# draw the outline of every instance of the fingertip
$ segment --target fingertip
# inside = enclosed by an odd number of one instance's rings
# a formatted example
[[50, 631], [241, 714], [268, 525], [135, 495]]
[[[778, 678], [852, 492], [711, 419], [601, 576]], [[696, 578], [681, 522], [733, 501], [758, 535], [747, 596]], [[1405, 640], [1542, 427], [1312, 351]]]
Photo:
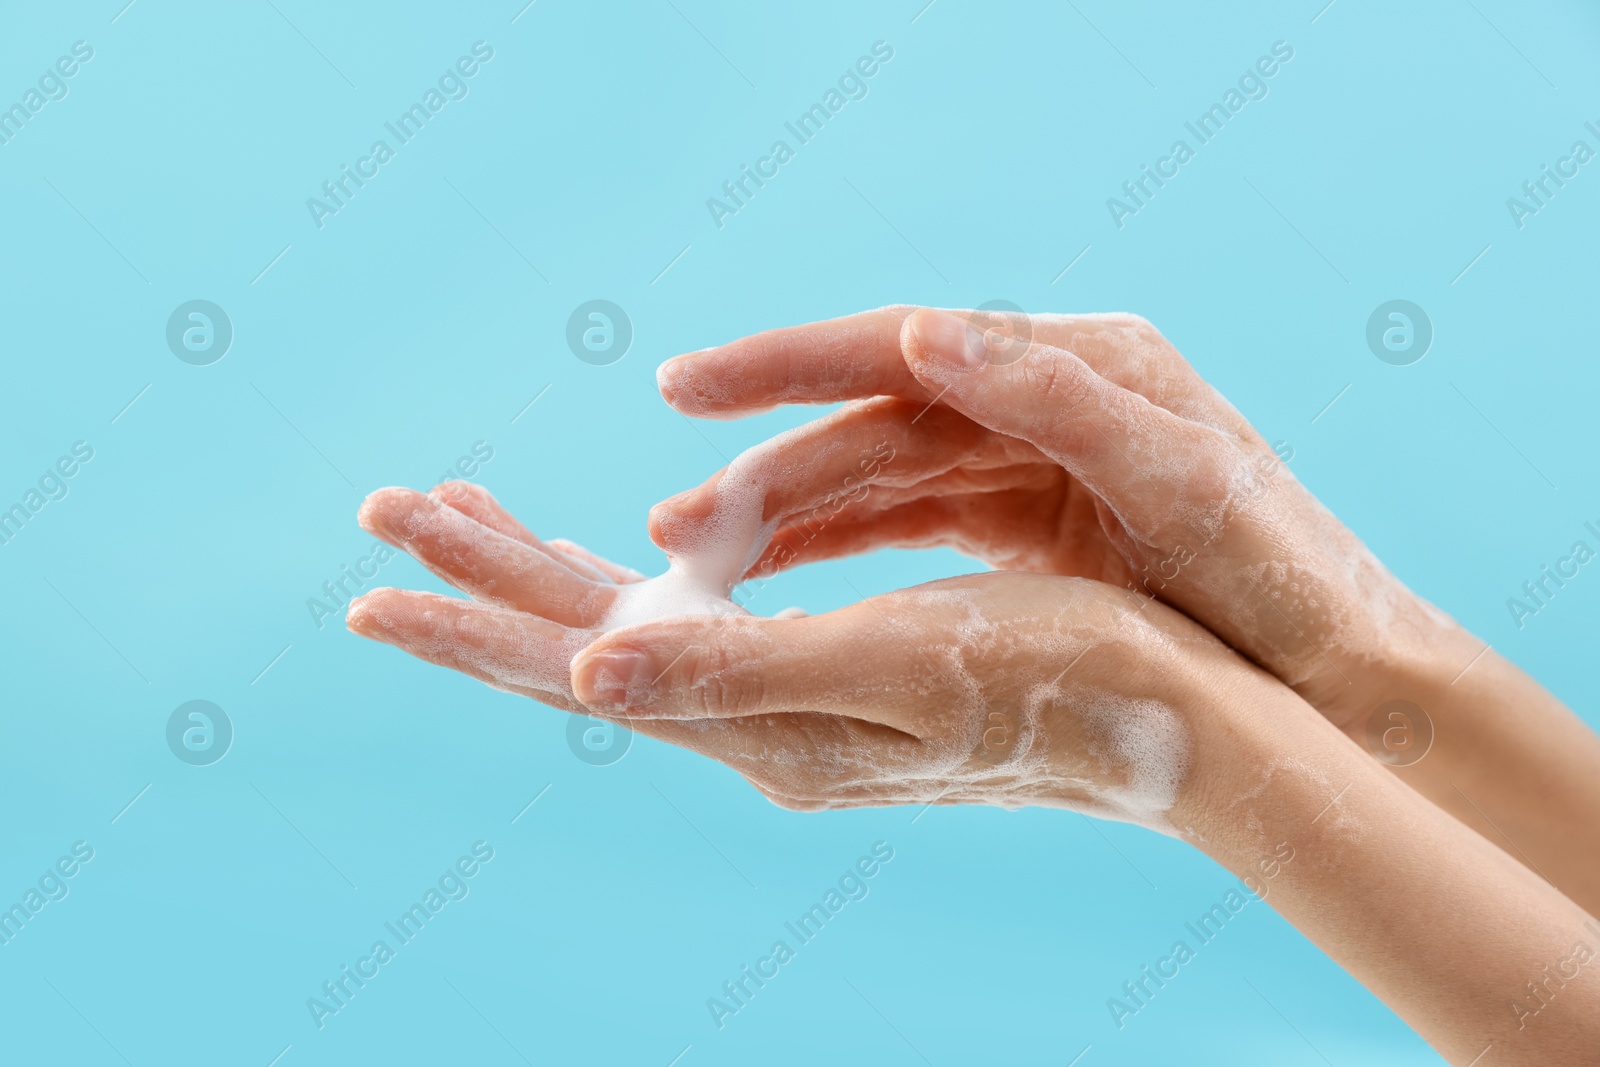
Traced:
[[656, 376], [658, 390], [669, 406], [676, 407], [675, 380], [676, 376], [675, 365], [684, 357], [675, 357], [660, 364], [657, 369]]
[[380, 607], [396, 590], [386, 587], [382, 587], [367, 592], [351, 600], [347, 606], [346, 617], [346, 625], [348, 630], [359, 635], [369, 637], [377, 637], [385, 630], [380, 621]]
[[728, 421], [769, 410], [776, 405], [751, 396], [749, 382], [742, 380], [749, 370], [749, 359], [735, 346], [717, 346], [674, 357], [657, 368], [657, 388], [670, 407], [688, 417]]
[[[700, 524], [711, 517], [716, 508], [716, 494], [708, 491], [706, 485], [685, 491], [658, 503], [651, 508], [647, 520], [647, 528], [652, 542], [663, 549], [698, 530]], [[721, 472], [713, 478], [720, 480]]]
[[704, 390], [704, 383], [696, 372], [695, 364], [698, 358], [717, 350], [717, 346], [713, 346], [670, 358], [659, 365], [656, 372], [657, 389], [669, 406], [686, 414], [704, 415], [705, 404], [697, 402]]
[[357, 521], [361, 528], [391, 543], [401, 536], [405, 518], [415, 511], [419, 500], [427, 499], [422, 494], [405, 487], [384, 487], [369, 493], [358, 509]]
[[484, 494], [483, 490], [474, 483], [457, 479], [452, 479], [438, 484], [431, 489], [427, 495], [437, 501], [461, 511], [461, 505]]

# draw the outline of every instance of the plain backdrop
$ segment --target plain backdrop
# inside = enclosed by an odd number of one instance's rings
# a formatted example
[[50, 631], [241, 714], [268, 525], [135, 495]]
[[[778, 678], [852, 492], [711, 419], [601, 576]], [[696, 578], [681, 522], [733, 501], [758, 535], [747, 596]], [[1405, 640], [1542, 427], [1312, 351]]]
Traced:
[[[1265, 906], [1253, 903], [1120, 1030], [1105, 1004], [1235, 883], [1196, 851], [1140, 829], [1051, 810], [893, 809], [802, 816], [776, 809], [719, 764], [640, 738], [605, 766], [578, 759], [563, 715], [354, 637], [306, 604], [372, 550], [353, 518], [364, 492], [393, 483], [425, 488], [481, 441], [494, 455], [473, 473], [533, 528], [655, 572], [645, 510], [811, 410], [782, 410], [746, 422], [690, 424], [658, 400], [653, 374], [661, 359], [764, 329], [895, 303], [1142, 312], [1266, 435], [1293, 448], [1291, 468], [1405, 580], [1596, 721], [1594, 633], [1600, 581], [1585, 570], [1519, 629], [1505, 603], [1600, 520], [1593, 412], [1600, 163], [1589, 163], [1519, 229], [1505, 201], [1593, 133], [1600, 16], [1577, 0], [1188, 4], [896, 2], [749, 5], [710, 0], [344, 5], [99, 0], [0, 13], [0, 107], [18, 101], [80, 40], [94, 56], [0, 148], [1, 508], [18, 502], [81, 440], [94, 454], [0, 551], [0, 905], [18, 900], [79, 840], [95, 855], [0, 951], [3, 1059], [83, 1064], [596, 1063], [614, 1064], [1403, 1064], [1441, 1062], [1397, 1018]], [[977, 566], [950, 552], [892, 553], [812, 567], [763, 587], [752, 608], [818, 611]], [[895, 858], [720, 1031], [705, 1006], [880, 840]], [[320, 1030], [306, 1005], [479, 840], [495, 857]], [[1422, 361], [1394, 367], [1368, 349], [1367, 318], [1392, 298], [1424, 308], [1435, 335]], [[193, 767], [168, 749], [167, 719], [190, 699], [224, 708], [235, 734], [223, 760]], [[167, 347], [168, 316], [191, 299], [223, 307], [235, 336], [221, 361], [191, 366]], [[632, 347], [609, 366], [580, 361], [565, 341], [572, 310], [598, 298], [625, 309]], [[1207, 145], [1185, 130], [1279, 41], [1294, 55]], [[494, 54], [404, 146], [385, 130], [481, 40]], [[785, 130], [878, 43], [894, 54], [806, 145]], [[1106, 203], [1181, 138], [1195, 155], [1119, 229]], [[306, 203], [381, 138], [395, 153], [320, 229]], [[705, 203], [782, 138], [795, 155], [720, 227]], [[1475, 936], [1425, 898], [1414, 916], [1444, 939]], [[403, 556], [368, 583], [440, 587]]]

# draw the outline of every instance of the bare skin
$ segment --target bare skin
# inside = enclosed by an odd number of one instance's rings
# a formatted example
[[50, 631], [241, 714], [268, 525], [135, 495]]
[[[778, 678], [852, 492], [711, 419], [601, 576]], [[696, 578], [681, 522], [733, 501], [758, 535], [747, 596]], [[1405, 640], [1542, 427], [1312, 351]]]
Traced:
[[[824, 323], [774, 330], [669, 361], [657, 373], [664, 397], [682, 413], [730, 419], [787, 403], [851, 402], [784, 443], [781, 462], [798, 476], [772, 485], [766, 509], [780, 530], [752, 576], [808, 561], [889, 547], [951, 546], [1007, 569], [1086, 577], [1130, 587], [1180, 609], [1295, 690], [1348, 736], [1362, 742], [1390, 700], [1411, 700], [1430, 718], [1435, 736], [1426, 759], [1394, 770], [1409, 784], [1596, 913], [1600, 904], [1600, 739], [1544, 689], [1401, 583], [1293, 477], [1267, 442], [1144, 320], [1132, 315], [992, 317], [895, 306]], [[652, 534], [668, 550], [706, 513], [717, 479], [652, 511]], [[868, 479], [848, 467], [852, 456], [888, 442], [895, 456]]]
[[[360, 521], [474, 599], [380, 589], [351, 604], [349, 627], [430, 661], [572, 712], [597, 714], [724, 762], [780, 806], [807, 811], [900, 803], [1056, 806], [1139, 823], [1188, 841], [1231, 869], [1457, 1064], [1589, 1064], [1600, 1041], [1600, 927], [1534, 868], [1582, 900], [1594, 874], [1593, 850], [1570, 847], [1594, 822], [1594, 738], [1547, 694], [1401, 585], [1285, 471], [1270, 448], [1140, 320], [1125, 316], [1009, 322], [1005, 331], [969, 334], [951, 317], [890, 309], [679, 357], [660, 376], [667, 397], [690, 414], [737, 414], [795, 400], [856, 400], [818, 423], [770, 442], [760, 461], [758, 535], [749, 574], [886, 545], [952, 544], [1007, 570], [890, 593], [820, 617], [763, 619], [741, 613], [663, 618], [618, 627], [606, 619], [641, 576], [568, 542], [539, 540], [477, 486], [448, 482], [428, 494], [382, 489], [364, 504]], [[1392, 775], [1357, 745], [1375, 702], [1401, 697], [1426, 706], [1438, 729], [1429, 758]], [[718, 511], [724, 474], [654, 510], [651, 533], [674, 555]], [[1441, 809], [1471, 813], [1484, 835], [1505, 830], [1496, 846]], [[730, 483], [729, 500], [748, 488], [748, 470]]]
[[[1041, 804], [1137, 821], [1190, 842], [1227, 866], [1394, 1009], [1454, 1063], [1580, 1065], [1600, 1046], [1600, 957], [1582, 911], [1547, 884], [1390, 776], [1295, 694], [1170, 607], [1102, 582], [1001, 572], [955, 579], [879, 597], [826, 615], [790, 620], [737, 616], [677, 617], [604, 632], [603, 612], [638, 575], [566, 542], [541, 542], [476, 486], [450, 482], [429, 494], [381, 489], [362, 506], [361, 523], [477, 599], [383, 589], [351, 603], [350, 629], [494, 685], [573, 712], [589, 711], [719, 760], [783, 807], [807, 811], [901, 803]], [[1171, 788], [1152, 788], [1149, 760], [1129, 741], [1165, 733]]]

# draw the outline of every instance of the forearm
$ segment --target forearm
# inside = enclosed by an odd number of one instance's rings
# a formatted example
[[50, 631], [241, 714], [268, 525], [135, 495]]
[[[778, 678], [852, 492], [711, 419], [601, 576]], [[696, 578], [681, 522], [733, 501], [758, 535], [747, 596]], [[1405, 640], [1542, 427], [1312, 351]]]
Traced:
[[1519, 863], [1396, 780], [1295, 695], [1252, 674], [1228, 694], [1232, 705], [1212, 717], [1197, 739], [1190, 786], [1174, 815], [1192, 842], [1247, 881], [1274, 908], [1392, 1008], [1453, 1063], [1471, 1064], [1492, 1044], [1495, 1064], [1588, 1064], [1600, 1054], [1600, 929], [1579, 908]]
[[[1600, 914], [1600, 738], [1553, 695], [1474, 636], [1453, 625], [1440, 633], [1425, 661], [1394, 673], [1393, 696], [1412, 702], [1426, 713], [1432, 734], [1431, 747], [1418, 759], [1419, 750], [1388, 753], [1395, 776], [1549, 881], [1592, 914]], [[1380, 722], [1373, 736], [1373, 749], [1384, 759]]]

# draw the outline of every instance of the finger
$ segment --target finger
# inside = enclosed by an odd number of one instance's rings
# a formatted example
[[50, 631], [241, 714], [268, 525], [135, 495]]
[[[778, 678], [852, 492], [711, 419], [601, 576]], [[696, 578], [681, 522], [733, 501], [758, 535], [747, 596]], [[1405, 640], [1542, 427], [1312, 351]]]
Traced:
[[475, 597], [541, 616], [569, 626], [594, 626], [616, 598], [616, 587], [584, 579], [540, 550], [488, 528], [463, 513], [409, 489], [388, 488], [373, 492], [362, 505], [357, 519], [366, 530], [409, 553], [449, 583]]
[[[698, 417], [730, 419], [755, 414], [784, 403], [826, 403], [877, 396], [897, 396], [926, 404], [934, 398], [914, 376], [907, 374], [899, 347], [900, 331], [913, 306], [896, 305], [826, 321], [767, 331], [668, 360], [657, 369], [658, 387], [668, 403], [680, 412]], [[964, 310], [953, 312], [980, 323], [1010, 322], [1021, 332], [1030, 332], [1029, 318]]]
[[502, 608], [424, 592], [379, 588], [351, 601], [347, 613], [347, 627], [354, 633], [395, 646], [422, 660], [459, 671], [494, 687], [530, 697], [572, 711], [584, 710], [573, 698], [570, 686], [570, 660], [594, 638], [594, 631], [575, 630], [548, 620]]
[[937, 495], [904, 501], [885, 508], [846, 511], [823, 523], [804, 521], [780, 528], [761, 557], [746, 575], [746, 580], [768, 578], [781, 571], [808, 564], [891, 548], [910, 549], [949, 547], [1002, 569], [1035, 570], [1099, 578], [1100, 574], [1085, 575], [1056, 559], [1060, 543], [1055, 510], [1042, 508], [1038, 493], [982, 492], [953, 495]]
[[[995, 434], [943, 405], [918, 404], [889, 397], [859, 402], [790, 431], [738, 458], [741, 473], [752, 473], [764, 492], [763, 520], [785, 522], [804, 512], [834, 514], [865, 498], [875, 486], [905, 487], [918, 485], [961, 468], [978, 472], [1033, 462], [1043, 466], [1048, 462], [1035, 448], [1023, 442]], [[649, 528], [653, 541], [670, 552], [685, 538], [700, 537], [700, 526], [714, 514], [726, 469], [696, 488], [659, 504], [651, 511]]]
[[[813, 812], [899, 805], [940, 806], [970, 803], [989, 804], [994, 802], [992, 789], [981, 785], [975, 797], [971, 789], [959, 787], [946, 772], [917, 776], [913, 767], [927, 768], [927, 752], [920, 751], [897, 753], [889, 758], [902, 760], [902, 767], [912, 773], [891, 780], [812, 785], [778, 785], [756, 773], [744, 773], [747, 782], [771, 802], [784, 809], [800, 812]], [[891, 749], [899, 746], [892, 739]]]
[[[743, 576], [746, 583], [769, 578], [781, 571], [809, 563], [863, 554], [887, 548], [920, 549], [947, 547], [981, 560], [995, 569], [1047, 573], [1124, 585], [1128, 574], [1128, 564], [1097, 535], [1100, 500], [1052, 464], [1053, 485], [1001, 471], [1000, 484], [973, 491], [896, 496], [915, 492], [888, 490], [821, 523], [808, 517], [777, 529], [760, 559]], [[741, 603], [748, 605], [756, 587], [747, 584]]]
[[822, 712], [879, 723], [920, 737], [919, 709], [927, 698], [910, 695], [927, 687], [928, 666], [912, 663], [921, 653], [905, 634], [885, 633], [873, 613], [883, 609], [864, 604], [823, 615], [793, 620], [770, 620], [752, 616], [684, 617], [623, 628], [601, 637], [573, 663], [573, 691], [582, 703], [600, 712], [652, 719], [730, 718], [788, 712]]
[[[348, 607], [347, 624], [351, 632], [395, 646], [423, 660], [461, 672], [495, 688], [526, 696], [579, 715], [592, 712], [572, 698], [569, 684], [571, 659], [595, 638], [595, 632], [570, 629], [536, 617], [430, 593], [384, 588], [360, 596]], [[817, 715], [762, 715], [735, 719], [653, 720], [602, 715], [607, 721], [715, 759], [769, 786], [800, 795], [838, 791], [837, 780], [854, 781], [884, 767], [907, 765], [921, 745], [898, 731], [851, 719]]]
[[1012, 345], [995, 333], [979, 335], [956, 317], [923, 309], [908, 319], [902, 338], [907, 364], [930, 387], [942, 391], [942, 401], [991, 429], [1030, 442], [1069, 471], [1090, 490], [1104, 499], [1127, 525], [1149, 532], [1186, 517], [1181, 512], [1193, 506], [1208, 510], [1228, 493], [1236, 445], [1220, 431], [1193, 423], [1104, 378], [1073, 353], [1044, 344]]
[[[900, 329], [916, 308], [901, 305], [827, 321], [769, 331], [669, 360], [658, 369], [658, 384], [668, 403], [688, 416], [737, 419], [786, 403], [827, 403], [887, 394], [928, 403], [939, 391], [905, 373], [900, 354]], [[1254, 430], [1145, 319], [1127, 313], [1027, 315], [956, 309], [950, 312], [984, 329], [996, 327], [1017, 338], [1075, 352], [1104, 377], [1194, 421], [1254, 439]]]
[[819, 797], [793, 796], [780, 790], [765, 787], [757, 781], [747, 778], [748, 782], [759, 792], [776, 806], [792, 811], [809, 813], [865, 807], [884, 806], [898, 802], [865, 796], [849, 797], [830, 795]]
[[487, 489], [475, 483], [453, 479], [439, 484], [427, 493], [432, 498], [467, 515], [483, 525], [513, 539], [533, 547], [541, 546], [543, 542], [507, 511]]
[[630, 584], [645, 580], [645, 575], [633, 569], [609, 560], [567, 539], [553, 539], [545, 543], [547, 547], [561, 553], [572, 561], [587, 565], [616, 584]]
[[828, 810], [834, 806], [825, 801], [809, 800], [794, 797], [762, 787], [759, 783], [747, 778], [748, 783], [774, 805], [789, 811], [810, 813]]
[[[861, 485], [858, 493], [847, 497], [836, 496], [813, 503], [808, 502], [772, 521], [778, 530], [809, 533], [821, 530], [844, 518], [862, 519], [924, 499], [988, 497], [992, 499], [1008, 493], [1030, 500], [1030, 506], [1021, 515], [1030, 525], [1049, 524], [1053, 530], [1057, 523], [1056, 502], [1071, 479], [1054, 462], [1044, 462], [982, 470], [960, 467], [912, 486]], [[1020, 536], [1020, 531], [1006, 531], [1007, 537]], [[772, 542], [779, 540], [775, 531]]]
[[488, 528], [545, 553], [576, 573], [594, 580], [607, 580], [610, 576], [593, 565], [538, 538], [500, 504], [489, 491], [473, 482], [455, 480], [439, 484], [427, 493], [430, 497], [468, 516]]
[[788, 403], [824, 403], [885, 394], [926, 401], [932, 397], [906, 369], [899, 353], [899, 336], [903, 321], [912, 308], [899, 305], [823, 322], [767, 331], [720, 346], [674, 358], [661, 365], [657, 373], [658, 386], [667, 402], [683, 414], [706, 418], [738, 418]]
[[800, 713], [678, 720], [631, 718], [623, 721], [640, 732], [714, 758], [739, 772], [758, 788], [798, 799], [860, 799], [887, 777], [890, 788], [929, 767], [929, 745], [897, 729], [851, 717], [830, 714]]
[[[424, 661], [455, 670], [495, 688], [526, 696], [582, 716], [593, 713], [573, 698], [570, 687], [571, 660], [598, 635], [594, 632], [564, 627], [538, 617], [425, 592], [380, 587], [350, 602], [346, 625], [353, 633], [395, 646]], [[650, 721], [598, 716], [636, 732], [724, 761], [759, 762], [752, 743], [734, 740], [737, 725], [745, 720]], [[768, 727], [769, 742], [776, 731]]]
[[798, 811], [842, 810], [856, 808], [913, 805], [926, 807], [967, 803], [993, 804], [995, 799], [992, 789], [979, 789], [975, 798], [969, 789], [956, 790], [948, 774], [920, 778], [847, 785], [796, 794], [768, 786], [754, 779], [747, 779], [760, 792], [779, 806]]

